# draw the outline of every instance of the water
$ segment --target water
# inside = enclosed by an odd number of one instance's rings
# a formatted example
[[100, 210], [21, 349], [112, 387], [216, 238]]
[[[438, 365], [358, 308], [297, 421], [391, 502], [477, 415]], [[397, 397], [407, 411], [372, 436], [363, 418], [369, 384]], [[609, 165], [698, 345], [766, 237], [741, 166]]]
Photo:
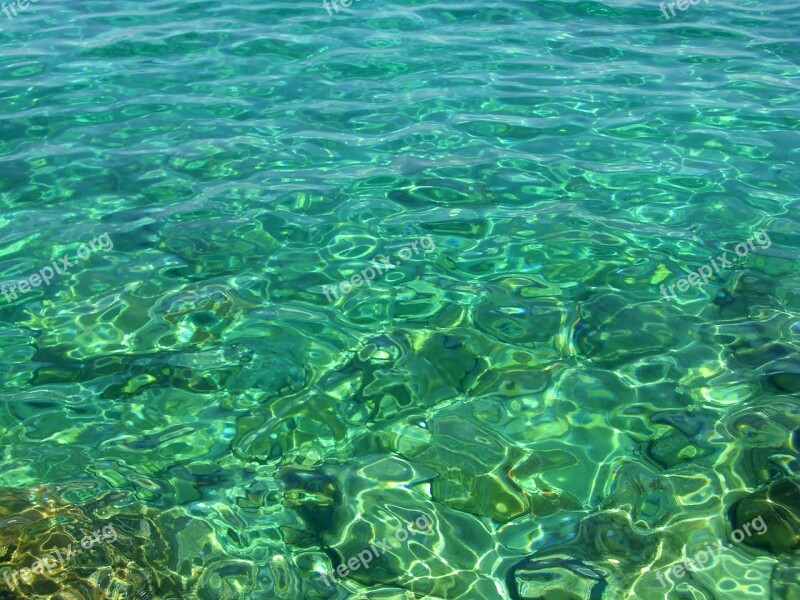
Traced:
[[10, 20], [0, 12], [0, 278], [5, 285], [0, 301], [0, 599], [292, 599], [797, 600], [800, 581], [800, 304], [798, 166], [800, 155], [800, 14], [795, 0], [695, 3], [665, 18], [657, 3], [568, 1], [430, 2], [359, 0], [338, 12], [315, 1], [236, 2], [39, 0]]

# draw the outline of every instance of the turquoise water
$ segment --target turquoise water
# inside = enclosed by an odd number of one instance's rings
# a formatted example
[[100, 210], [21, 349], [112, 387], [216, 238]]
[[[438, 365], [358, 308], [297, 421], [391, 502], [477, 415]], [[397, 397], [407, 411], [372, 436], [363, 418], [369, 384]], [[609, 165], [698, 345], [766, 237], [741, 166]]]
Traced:
[[700, 1], [666, 15], [653, 3], [570, 1], [441, 2], [361, 0], [330, 14], [320, 1], [241, 2], [42, 0], [0, 18], [0, 600], [169, 599], [716, 600], [800, 598], [800, 195], [800, 3]]

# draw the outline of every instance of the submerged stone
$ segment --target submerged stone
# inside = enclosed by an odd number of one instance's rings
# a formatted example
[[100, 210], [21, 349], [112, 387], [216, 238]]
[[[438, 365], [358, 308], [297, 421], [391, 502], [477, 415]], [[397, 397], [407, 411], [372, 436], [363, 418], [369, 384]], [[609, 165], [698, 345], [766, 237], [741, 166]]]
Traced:
[[607, 583], [600, 573], [592, 569], [580, 561], [568, 556], [560, 556], [537, 560], [528, 558], [515, 565], [508, 573], [507, 584], [512, 600], [603, 600]]
[[[732, 528], [744, 531], [744, 526], [748, 525], [752, 532], [757, 528], [752, 523], [754, 519], [762, 519], [767, 529], [762, 535], [755, 532], [751, 535], [746, 535], [741, 543], [768, 551], [774, 554], [780, 554], [794, 550], [800, 546], [800, 478], [781, 478], [770, 485], [739, 500], [732, 505], [730, 515]], [[760, 521], [756, 522], [760, 530]]]
[[[57, 598], [113, 598], [115, 594], [125, 597], [150, 598], [181, 598], [185, 591], [177, 575], [164, 568], [169, 554], [169, 543], [148, 509], [142, 505], [128, 503], [123, 493], [108, 493], [93, 501], [78, 505], [65, 501], [59, 489], [42, 486], [25, 490], [0, 489], [0, 571], [4, 572], [6, 583], [1, 583], [6, 598], [19, 599], [43, 596]], [[35, 565], [40, 562], [51, 567], [36, 569]], [[23, 577], [21, 569], [35, 569]], [[16, 584], [7, 589], [8, 580]]]

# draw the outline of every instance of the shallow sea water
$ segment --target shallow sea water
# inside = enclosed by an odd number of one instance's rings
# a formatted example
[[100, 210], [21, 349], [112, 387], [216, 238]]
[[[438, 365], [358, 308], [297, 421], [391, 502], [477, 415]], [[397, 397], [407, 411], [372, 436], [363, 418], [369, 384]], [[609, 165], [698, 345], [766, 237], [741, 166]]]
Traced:
[[[0, 12], [0, 274], [5, 291], [66, 255], [75, 264], [49, 282], [0, 299], [0, 600], [221, 599], [660, 600], [800, 600], [800, 170], [800, 4], [795, 0], [698, 2], [666, 21], [656, 2], [360, 0], [332, 15], [316, 0], [253, 2], [40, 0], [11, 20]], [[15, 580], [13, 573], [105, 526], [116, 532], [58, 566]], [[714, 261], [713, 274], [667, 301], [664, 290]], [[371, 284], [329, 291], [369, 268]], [[707, 558], [681, 575], [675, 569], [702, 552]]]

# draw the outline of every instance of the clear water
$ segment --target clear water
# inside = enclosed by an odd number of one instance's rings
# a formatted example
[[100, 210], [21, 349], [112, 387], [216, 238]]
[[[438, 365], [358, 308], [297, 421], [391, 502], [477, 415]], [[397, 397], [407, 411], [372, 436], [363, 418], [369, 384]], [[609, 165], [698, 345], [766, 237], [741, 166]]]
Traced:
[[[331, 16], [317, 0], [254, 2], [40, 0], [11, 20], [0, 12], [0, 279], [15, 286], [66, 254], [74, 266], [0, 304], [0, 599], [293, 599], [797, 600], [800, 596], [800, 304], [798, 159], [800, 155], [800, 4], [795, 0], [698, 2], [666, 20], [655, 2], [361, 0]], [[53, 570], [6, 582], [48, 554], [108, 525], [115, 532]], [[323, 291], [388, 259], [393, 268], [329, 300]], [[389, 547], [355, 570], [346, 563], [385, 537]], [[681, 576], [672, 570], [708, 547], [716, 550]], [[677, 282], [705, 266], [712, 273], [697, 285]], [[80, 249], [106, 233], [114, 248]], [[767, 531], [734, 539], [760, 517]]]

